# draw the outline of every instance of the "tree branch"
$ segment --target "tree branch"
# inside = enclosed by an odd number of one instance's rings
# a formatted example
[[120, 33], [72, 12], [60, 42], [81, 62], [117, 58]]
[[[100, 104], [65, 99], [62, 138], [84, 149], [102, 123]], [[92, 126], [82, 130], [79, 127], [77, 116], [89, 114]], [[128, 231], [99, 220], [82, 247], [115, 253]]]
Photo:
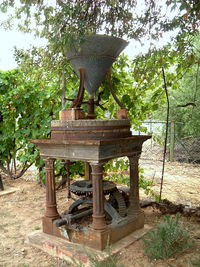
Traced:
[[164, 84], [164, 88], [166, 96], [167, 102], [167, 113], [166, 124], [165, 141], [164, 145], [163, 160], [162, 173], [161, 180], [160, 193], [159, 198], [159, 202], [161, 201], [162, 193], [163, 184], [164, 180], [164, 176], [165, 162], [166, 157], [167, 143], [168, 133], [169, 117], [169, 107], [170, 109], [169, 102], [169, 97], [167, 87], [165, 75], [164, 67], [162, 67], [162, 72]]

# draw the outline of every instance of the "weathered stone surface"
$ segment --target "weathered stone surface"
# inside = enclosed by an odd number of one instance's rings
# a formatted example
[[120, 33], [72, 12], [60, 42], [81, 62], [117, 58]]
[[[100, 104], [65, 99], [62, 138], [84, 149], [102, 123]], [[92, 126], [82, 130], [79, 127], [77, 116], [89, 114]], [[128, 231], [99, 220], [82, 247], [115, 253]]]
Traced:
[[106, 126], [130, 126], [130, 121], [127, 119], [95, 119], [93, 120], [52, 120], [51, 125], [51, 127], [81, 127], [92, 126], [97, 127], [97, 126], [101, 127]]

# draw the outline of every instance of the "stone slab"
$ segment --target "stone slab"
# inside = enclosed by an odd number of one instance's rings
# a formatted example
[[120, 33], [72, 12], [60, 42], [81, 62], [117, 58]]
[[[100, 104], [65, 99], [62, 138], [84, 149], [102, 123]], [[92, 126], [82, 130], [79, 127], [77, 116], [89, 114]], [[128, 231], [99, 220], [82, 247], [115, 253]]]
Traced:
[[[36, 231], [28, 235], [28, 240], [32, 246], [42, 250], [47, 253], [54, 257], [58, 257], [75, 266], [90, 266], [89, 255], [98, 255], [99, 261], [104, 261], [110, 256], [104, 251], [98, 251], [83, 245], [75, 243], [70, 242], [64, 239], [49, 235], [44, 233], [40, 231]], [[111, 246], [111, 255], [114, 255], [118, 253], [123, 249], [129, 246], [142, 237], [152, 228], [148, 225], [145, 225], [144, 228], [135, 231], [129, 235], [117, 242]]]
[[4, 190], [2, 191], [0, 191], [0, 197], [6, 195], [10, 194], [15, 193], [15, 192], [21, 190], [18, 188], [8, 187], [4, 186]]

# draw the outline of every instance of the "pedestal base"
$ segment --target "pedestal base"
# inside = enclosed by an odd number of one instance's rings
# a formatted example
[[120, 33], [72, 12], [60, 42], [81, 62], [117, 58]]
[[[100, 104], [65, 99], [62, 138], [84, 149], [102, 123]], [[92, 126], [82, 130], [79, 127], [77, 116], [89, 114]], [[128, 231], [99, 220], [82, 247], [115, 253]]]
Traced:
[[113, 226], [112, 225], [108, 226], [105, 230], [100, 231], [91, 229], [89, 231], [85, 232], [79, 232], [73, 231], [70, 236], [70, 241], [76, 243], [88, 244], [87, 245], [87, 246], [101, 251], [105, 249], [108, 245], [112, 245], [119, 240], [123, 238], [137, 230], [144, 227], [144, 215], [142, 211], [141, 213], [136, 216], [138, 217], [134, 217], [126, 218], [123, 222], [116, 226], [117, 225]]
[[[99, 261], [103, 261], [110, 256], [105, 252], [98, 251], [91, 248], [89, 248], [82, 244], [78, 244], [70, 242], [64, 239], [53, 236], [40, 232], [34, 232], [28, 235], [28, 239], [31, 245], [42, 250], [47, 253], [54, 257], [58, 257], [65, 260], [70, 263], [78, 264], [82, 263], [85, 267], [90, 265], [89, 255], [94, 255], [94, 254], [98, 255]], [[139, 239], [152, 228], [146, 224], [143, 229], [137, 230], [119, 241], [112, 245], [111, 250], [111, 255], [117, 254], [123, 249], [129, 246]]]
[[55, 224], [53, 222], [55, 219], [48, 218], [44, 216], [42, 219], [42, 224], [43, 232], [47, 234], [59, 237], [63, 237], [62, 236], [60, 232], [59, 228], [57, 228]]
[[66, 227], [59, 227], [61, 228], [56, 227], [52, 220], [43, 216], [43, 232], [50, 235], [54, 236], [63, 238], [72, 243], [86, 244], [89, 247], [102, 251], [109, 245], [111, 245], [135, 231], [141, 228], [143, 228], [144, 224], [144, 214], [142, 210], [138, 215], [124, 217], [124, 220], [119, 223], [120, 224], [109, 225], [103, 230], [95, 230], [92, 228], [88, 227], [86, 231], [80, 231], [64, 228]]

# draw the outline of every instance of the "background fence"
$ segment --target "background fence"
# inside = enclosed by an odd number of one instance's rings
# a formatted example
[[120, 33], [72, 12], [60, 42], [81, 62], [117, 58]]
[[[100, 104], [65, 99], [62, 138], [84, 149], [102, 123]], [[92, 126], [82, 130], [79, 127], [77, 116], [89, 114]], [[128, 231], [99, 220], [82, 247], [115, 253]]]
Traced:
[[[179, 138], [177, 132], [178, 134], [179, 127], [183, 127], [183, 124], [179, 122], [169, 121], [168, 133], [167, 148], [167, 159], [170, 161], [175, 161], [191, 163], [200, 163], [200, 138], [190, 136], [190, 137]], [[143, 122], [141, 126], [139, 127], [138, 131], [132, 130], [133, 134], [142, 135], [152, 135], [151, 139], [146, 141], [143, 146], [143, 151], [140, 159], [146, 159], [153, 160], [162, 161], [163, 156], [165, 136], [166, 126], [166, 121], [147, 120]]]

